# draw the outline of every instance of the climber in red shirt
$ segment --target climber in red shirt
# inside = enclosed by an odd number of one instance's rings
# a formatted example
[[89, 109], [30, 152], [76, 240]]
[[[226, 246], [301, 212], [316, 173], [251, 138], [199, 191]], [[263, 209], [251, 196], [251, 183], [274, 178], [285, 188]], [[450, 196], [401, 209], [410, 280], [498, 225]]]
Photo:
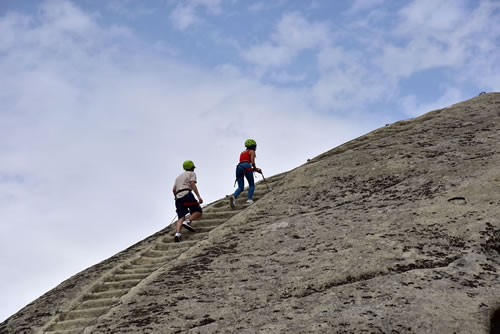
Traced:
[[252, 204], [253, 202], [252, 197], [255, 189], [253, 172], [262, 173], [262, 170], [256, 167], [255, 160], [256, 142], [252, 139], [246, 139], [245, 144], [246, 150], [241, 153], [239, 163], [236, 168], [236, 179], [238, 184], [238, 188], [230, 198], [230, 204], [231, 208], [235, 208], [236, 199], [243, 190], [244, 188], [244, 178], [246, 178], [249, 184], [248, 195], [248, 199], [245, 203]]

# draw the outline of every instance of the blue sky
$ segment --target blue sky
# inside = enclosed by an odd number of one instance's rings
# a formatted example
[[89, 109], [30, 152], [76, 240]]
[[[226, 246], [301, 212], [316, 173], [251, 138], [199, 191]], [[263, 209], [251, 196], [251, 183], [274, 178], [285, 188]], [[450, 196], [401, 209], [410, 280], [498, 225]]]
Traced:
[[182, 171], [182, 162], [188, 158], [196, 162], [200, 193], [207, 203], [233, 192], [234, 167], [246, 138], [258, 140], [257, 164], [268, 176], [297, 167], [312, 157], [388, 123], [419, 115], [475, 96], [482, 91], [500, 91], [500, 1], [435, 0], [392, 1], [386, 0], [324, 1], [281, 0], [271, 1], [215, 0], [166, 0], [148, 1], [50, 0], [46, 1], [2, 0], [0, 4], [0, 191], [0, 296], [0, 322], [70, 276], [108, 257], [168, 225], [175, 215], [171, 191], [175, 176]]

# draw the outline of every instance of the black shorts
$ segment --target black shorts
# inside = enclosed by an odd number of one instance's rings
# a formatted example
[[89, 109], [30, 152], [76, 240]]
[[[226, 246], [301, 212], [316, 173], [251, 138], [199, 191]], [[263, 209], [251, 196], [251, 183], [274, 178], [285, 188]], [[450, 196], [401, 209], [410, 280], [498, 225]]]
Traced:
[[182, 197], [183, 198], [176, 199], [175, 203], [176, 205], [176, 210], [179, 218], [185, 217], [188, 213], [192, 214], [195, 212], [202, 212], [202, 209], [198, 202], [195, 198], [193, 194], [190, 192], [189, 193]]

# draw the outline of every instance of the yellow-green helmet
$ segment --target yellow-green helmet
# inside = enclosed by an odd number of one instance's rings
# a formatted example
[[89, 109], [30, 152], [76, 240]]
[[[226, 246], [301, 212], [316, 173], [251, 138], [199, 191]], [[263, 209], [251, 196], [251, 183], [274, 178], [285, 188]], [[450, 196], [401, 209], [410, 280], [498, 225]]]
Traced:
[[247, 147], [247, 148], [252, 146], [256, 146], [256, 141], [252, 139], [247, 139], [245, 142], [245, 147]]
[[187, 161], [184, 161], [183, 166], [184, 170], [189, 170], [195, 168], [195, 166], [193, 162], [194, 161], [189, 160], [185, 160]]

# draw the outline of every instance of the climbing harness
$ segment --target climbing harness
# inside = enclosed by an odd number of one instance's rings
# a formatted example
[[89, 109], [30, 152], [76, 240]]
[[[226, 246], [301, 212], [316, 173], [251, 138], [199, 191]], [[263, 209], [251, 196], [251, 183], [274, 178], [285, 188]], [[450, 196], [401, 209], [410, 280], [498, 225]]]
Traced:
[[182, 188], [184, 189], [177, 190], [175, 194], [176, 195], [181, 192], [186, 191], [191, 191], [191, 189], [187, 188]]
[[[247, 168], [243, 170], [243, 177], [245, 177], [245, 174], [249, 171], [253, 171], [253, 168]], [[237, 183], [238, 177], [236, 177], [234, 184], [233, 188], [234, 187], [235, 187]], [[236, 168], [240, 168], [240, 167], [241, 162], [236, 167]], [[247, 161], [242, 161], [243, 162], [249, 162]], [[241, 167], [241, 168], [245, 168], [243, 167]]]

